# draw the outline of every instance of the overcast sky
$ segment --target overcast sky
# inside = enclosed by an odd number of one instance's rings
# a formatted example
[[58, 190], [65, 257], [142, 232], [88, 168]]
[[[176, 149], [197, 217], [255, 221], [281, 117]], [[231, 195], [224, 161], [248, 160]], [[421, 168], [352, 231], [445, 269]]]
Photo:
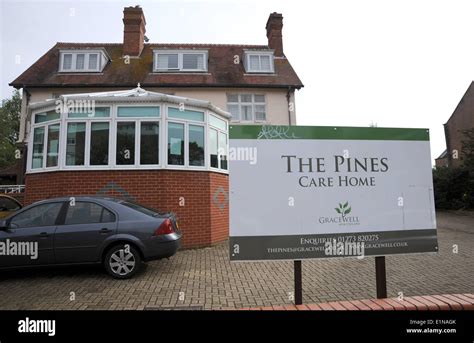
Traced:
[[123, 34], [122, 12], [124, 6], [141, 4], [147, 20], [146, 33], [152, 43], [164, 42], [266, 44], [265, 24], [269, 14], [274, 11], [281, 12], [284, 17], [283, 37], [285, 54], [306, 86], [296, 96], [297, 121], [300, 125], [368, 126], [374, 122], [380, 127], [418, 127], [431, 129], [431, 157], [436, 158], [445, 148], [443, 125], [451, 115], [473, 78], [474, 72], [474, 19], [474, 1], [399, 0], [393, 1], [374, 0], [282, 1], [277, 0], [261, 1], [99, 1], [26, 1], [0, 0], [0, 62], [1, 98], [9, 97], [13, 89], [7, 85], [25, 70], [57, 42], [121, 42]]

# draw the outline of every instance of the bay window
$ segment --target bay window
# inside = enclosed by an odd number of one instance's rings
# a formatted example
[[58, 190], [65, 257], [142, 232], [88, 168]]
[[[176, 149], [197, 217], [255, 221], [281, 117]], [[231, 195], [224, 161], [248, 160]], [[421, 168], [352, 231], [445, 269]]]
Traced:
[[[227, 165], [228, 121], [216, 114], [196, 107], [183, 108], [180, 104], [159, 104], [147, 105], [140, 103], [140, 105], [101, 105], [85, 111], [71, 109], [65, 113], [58, 113], [54, 110], [34, 113], [31, 128], [28, 171], [35, 172], [57, 169], [74, 170], [128, 169], [132, 168], [147, 169], [159, 169], [163, 168], [226, 171]], [[160, 115], [163, 108], [165, 115]]]

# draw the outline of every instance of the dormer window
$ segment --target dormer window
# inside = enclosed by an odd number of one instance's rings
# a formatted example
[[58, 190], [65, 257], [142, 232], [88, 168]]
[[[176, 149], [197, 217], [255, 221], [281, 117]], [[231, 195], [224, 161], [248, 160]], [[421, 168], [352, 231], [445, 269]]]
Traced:
[[80, 51], [62, 50], [60, 53], [60, 65], [59, 72], [101, 72], [105, 66], [108, 60], [106, 54], [101, 50], [94, 50]]
[[179, 50], [154, 50], [154, 72], [207, 72], [207, 58], [208, 54], [207, 51], [201, 51], [191, 50], [187, 51]]
[[245, 69], [247, 73], [274, 73], [274, 56], [272, 51], [245, 51], [244, 62]]

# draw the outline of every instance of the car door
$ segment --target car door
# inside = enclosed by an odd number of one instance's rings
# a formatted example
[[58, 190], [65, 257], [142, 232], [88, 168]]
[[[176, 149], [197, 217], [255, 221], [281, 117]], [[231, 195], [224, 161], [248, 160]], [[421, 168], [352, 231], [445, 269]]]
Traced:
[[55, 257], [56, 263], [71, 263], [96, 262], [100, 260], [100, 254], [102, 246], [105, 240], [116, 232], [117, 227], [116, 220], [116, 216], [112, 211], [97, 203], [90, 201], [76, 201], [73, 203], [69, 203], [63, 224], [57, 226], [54, 236], [54, 241]]
[[0, 231], [0, 267], [8, 267], [38, 265], [46, 265], [54, 263], [53, 236], [56, 228], [56, 224], [64, 202], [50, 202], [37, 205], [26, 209], [13, 216], [7, 220], [7, 228]]

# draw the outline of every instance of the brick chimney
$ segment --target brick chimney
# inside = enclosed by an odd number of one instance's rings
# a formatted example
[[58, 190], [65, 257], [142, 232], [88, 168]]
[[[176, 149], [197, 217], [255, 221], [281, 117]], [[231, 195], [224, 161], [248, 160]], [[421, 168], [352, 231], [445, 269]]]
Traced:
[[268, 46], [272, 49], [274, 49], [274, 55], [279, 57], [283, 56], [282, 27], [283, 29], [283, 17], [281, 13], [272, 12], [269, 17], [266, 26], [268, 42]]
[[134, 7], [125, 7], [123, 12], [124, 14], [123, 20], [124, 26], [123, 53], [123, 55], [127, 55], [131, 56], [136, 57], [140, 55], [144, 46], [144, 36], [146, 31], [145, 27], [146, 23], [143, 11], [138, 5]]

